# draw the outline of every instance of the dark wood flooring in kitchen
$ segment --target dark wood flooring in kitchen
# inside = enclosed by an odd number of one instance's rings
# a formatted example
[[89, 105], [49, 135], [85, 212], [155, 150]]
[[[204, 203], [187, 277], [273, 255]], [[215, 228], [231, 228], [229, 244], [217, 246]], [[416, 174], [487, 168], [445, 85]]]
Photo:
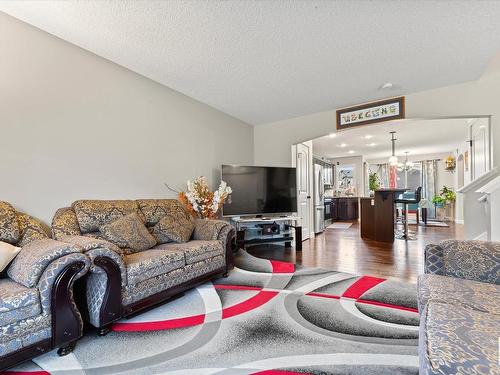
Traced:
[[[409, 241], [397, 240], [393, 243], [383, 243], [361, 239], [359, 232], [359, 225], [356, 221], [349, 229], [327, 229], [313, 239], [304, 241], [302, 251], [296, 252], [294, 248], [286, 249], [276, 246], [270, 247], [266, 246], [249, 248], [247, 252], [258, 257], [293, 262], [308, 267], [317, 267], [362, 275], [369, 275], [412, 282], [416, 282], [417, 276], [423, 271], [423, 250], [426, 244], [439, 242], [444, 239], [454, 238], [463, 239], [463, 225], [449, 223], [450, 227], [418, 227], [417, 240]], [[411, 230], [416, 230], [417, 226], [410, 226]]]

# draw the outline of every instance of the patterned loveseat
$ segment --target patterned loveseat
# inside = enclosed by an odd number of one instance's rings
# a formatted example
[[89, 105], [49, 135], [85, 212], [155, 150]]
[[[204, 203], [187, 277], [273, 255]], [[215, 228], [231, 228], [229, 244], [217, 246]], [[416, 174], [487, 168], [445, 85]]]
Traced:
[[[85, 299], [80, 305], [86, 307], [84, 317], [89, 323], [98, 328], [101, 335], [106, 334], [112, 322], [164, 301], [209, 279], [225, 275], [233, 267], [232, 249], [233, 227], [224, 221], [192, 219], [181, 203], [174, 199], [147, 199], [143, 200], [82, 200], [74, 202], [71, 207], [59, 209], [54, 216], [52, 223], [53, 237], [82, 247], [91, 259], [93, 265], [86, 280]], [[194, 220], [194, 230], [189, 241], [185, 243], [176, 243], [159, 238], [144, 250], [132, 252], [116, 243], [108, 242], [100, 229], [121, 219], [136, 214], [152, 235], [165, 217], [176, 217], [183, 220]], [[132, 231], [140, 229], [135, 227]]]
[[70, 244], [49, 239], [41, 223], [28, 215], [17, 212], [10, 204], [0, 201], [0, 241], [22, 248], [15, 259], [10, 264], [0, 279], [0, 371], [55, 348], [60, 347], [58, 354], [63, 355], [69, 353], [72, 349], [76, 340], [82, 336], [83, 322], [73, 300], [72, 293], [73, 282], [88, 271], [91, 262], [82, 254], [80, 249]]
[[446, 240], [437, 245], [428, 245], [425, 250], [425, 274], [418, 278], [418, 302], [421, 319], [419, 352], [420, 358], [420, 374], [500, 374], [498, 343], [500, 332], [500, 242]]

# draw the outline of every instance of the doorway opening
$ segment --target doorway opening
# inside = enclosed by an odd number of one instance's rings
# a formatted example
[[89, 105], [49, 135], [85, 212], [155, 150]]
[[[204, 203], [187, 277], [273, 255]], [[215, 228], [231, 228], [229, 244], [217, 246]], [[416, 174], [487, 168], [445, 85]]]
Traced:
[[[446, 228], [451, 224], [464, 225], [463, 199], [456, 191], [490, 171], [492, 157], [490, 119], [489, 115], [463, 118], [414, 119], [396, 120], [342, 130], [302, 142], [292, 146], [292, 159], [298, 168], [298, 151], [307, 146], [309, 166], [301, 165], [297, 175], [309, 174], [298, 178], [308, 182], [309, 191], [302, 202], [302, 208], [299, 214], [307, 224], [312, 237], [324, 231], [331, 221], [356, 221], [360, 218], [359, 206], [346, 211], [345, 207], [358, 206], [357, 198], [370, 196], [374, 190], [392, 186], [407, 190], [404, 197], [410, 197], [420, 186], [422, 198], [419, 204], [409, 205], [408, 212], [411, 225], [418, 226], [422, 217], [421, 213], [424, 208], [427, 224]], [[397, 168], [391, 186], [391, 148], [390, 135], [392, 131], [396, 131], [395, 153]]]

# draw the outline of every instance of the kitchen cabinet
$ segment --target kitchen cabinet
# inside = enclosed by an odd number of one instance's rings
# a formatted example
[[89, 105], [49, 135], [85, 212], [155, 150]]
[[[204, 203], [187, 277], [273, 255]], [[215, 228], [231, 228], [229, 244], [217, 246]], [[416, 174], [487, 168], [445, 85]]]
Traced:
[[357, 220], [359, 215], [359, 206], [358, 197], [336, 197], [332, 199], [332, 221], [344, 221]]

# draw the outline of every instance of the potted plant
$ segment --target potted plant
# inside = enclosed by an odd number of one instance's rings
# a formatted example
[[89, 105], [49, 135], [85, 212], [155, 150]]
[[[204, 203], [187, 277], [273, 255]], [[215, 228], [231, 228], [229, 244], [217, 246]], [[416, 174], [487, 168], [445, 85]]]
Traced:
[[445, 185], [441, 190], [439, 195], [435, 195], [432, 200], [432, 202], [436, 208], [436, 214], [438, 209], [442, 209], [440, 210], [442, 217], [446, 220], [452, 220], [454, 216], [454, 208], [453, 204], [456, 199], [456, 193]]
[[452, 204], [456, 199], [456, 193], [452, 190], [445, 186], [444, 185], [440, 193], [441, 196], [447, 204]]
[[380, 188], [380, 184], [378, 175], [374, 172], [369, 174], [369, 185], [370, 195], [373, 195], [374, 191], [379, 189]]
[[434, 204], [436, 208], [441, 208], [443, 207], [445, 202], [444, 198], [440, 195], [435, 195], [432, 199], [432, 203]]

